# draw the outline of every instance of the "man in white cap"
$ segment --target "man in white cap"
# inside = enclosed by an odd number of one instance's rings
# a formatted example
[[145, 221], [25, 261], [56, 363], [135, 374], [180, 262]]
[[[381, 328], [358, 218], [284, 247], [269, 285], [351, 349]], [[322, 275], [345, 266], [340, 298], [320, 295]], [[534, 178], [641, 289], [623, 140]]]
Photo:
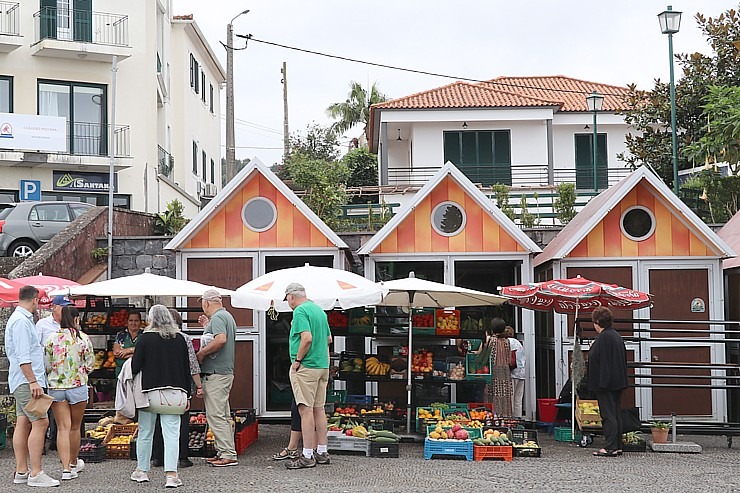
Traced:
[[51, 315], [39, 320], [36, 324], [36, 328], [38, 329], [41, 344], [44, 344], [48, 336], [57, 332], [60, 330], [60, 324], [62, 313], [62, 307], [73, 304], [67, 295], [58, 295], [53, 297], [51, 304]]
[[324, 409], [329, 373], [329, 345], [331, 341], [331, 334], [326, 314], [318, 305], [307, 299], [305, 288], [300, 283], [291, 283], [285, 289], [285, 298], [293, 312], [293, 316], [289, 338], [289, 350], [292, 363], [289, 373], [290, 380], [295, 400], [300, 414], [303, 439], [303, 453], [297, 458], [291, 460], [285, 465], [289, 469], [313, 468], [317, 464], [330, 464], [330, 458], [327, 449], [327, 419]]
[[234, 366], [236, 323], [232, 315], [223, 307], [221, 295], [214, 289], [207, 289], [201, 298], [204, 314], [199, 317], [199, 322], [204, 328], [204, 333], [213, 335], [213, 340], [198, 351], [197, 357], [201, 367], [201, 377], [204, 395], [204, 401], [209, 428], [213, 431], [217, 456], [206, 461], [217, 468], [238, 465], [233, 433], [229, 419], [231, 415], [229, 399], [234, 377]]

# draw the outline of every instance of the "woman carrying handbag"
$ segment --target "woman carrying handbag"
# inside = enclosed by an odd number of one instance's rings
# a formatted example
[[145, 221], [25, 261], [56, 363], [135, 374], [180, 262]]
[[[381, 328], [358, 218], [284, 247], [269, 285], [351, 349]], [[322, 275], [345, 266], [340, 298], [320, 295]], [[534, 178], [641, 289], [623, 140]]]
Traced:
[[132, 481], [148, 483], [155, 423], [159, 415], [164, 441], [164, 468], [166, 475], [165, 488], [175, 488], [181, 486], [182, 482], [178, 476], [177, 470], [181, 416], [189, 409], [190, 385], [191, 378], [187, 346], [184, 337], [178, 337], [179, 330], [165, 305], [154, 305], [149, 312], [150, 325], [139, 338], [136, 350], [131, 361], [133, 375], [142, 372], [142, 389], [149, 402], [149, 407], [139, 409], [139, 428], [137, 442], [137, 468], [131, 475]]

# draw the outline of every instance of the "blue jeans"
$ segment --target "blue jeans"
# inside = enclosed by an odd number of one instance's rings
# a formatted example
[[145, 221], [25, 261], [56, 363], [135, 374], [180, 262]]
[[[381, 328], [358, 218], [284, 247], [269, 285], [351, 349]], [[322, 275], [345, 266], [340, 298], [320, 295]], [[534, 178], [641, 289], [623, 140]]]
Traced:
[[[164, 446], [164, 472], [177, 472], [177, 466], [179, 451], [180, 415], [169, 415], [159, 414], [163, 436]], [[139, 408], [138, 412], [139, 426], [136, 448], [137, 455], [138, 469], [145, 472], [150, 470], [151, 457], [154, 431], [157, 414], [148, 412]]]

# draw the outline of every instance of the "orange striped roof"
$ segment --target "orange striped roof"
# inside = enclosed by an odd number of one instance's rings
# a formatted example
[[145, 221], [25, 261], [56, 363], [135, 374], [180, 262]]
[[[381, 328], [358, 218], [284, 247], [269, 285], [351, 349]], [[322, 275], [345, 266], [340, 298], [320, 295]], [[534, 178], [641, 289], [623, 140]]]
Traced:
[[[333, 242], [280, 191], [261, 173], [256, 170], [242, 183], [241, 188], [232, 192], [230, 199], [213, 212], [194, 234], [182, 245], [183, 249], [203, 248], [214, 249], [232, 248], [237, 249], [290, 248], [323, 248], [335, 246]], [[242, 209], [245, 203], [255, 197], [263, 197], [269, 199], [277, 208], [277, 220], [271, 228], [262, 232], [256, 232], [246, 227], [242, 221]]]
[[[394, 230], [390, 231], [373, 253], [454, 253], [503, 252], [523, 252], [528, 251], [514, 238], [489, 214], [481, 208], [477, 201], [464, 191], [449, 175], [441, 181], [431, 192], [422, 199]], [[452, 236], [442, 236], [432, 228], [431, 213], [435, 206], [446, 201], [452, 201], [458, 204], [464, 209], [466, 216], [465, 226], [459, 234]]]

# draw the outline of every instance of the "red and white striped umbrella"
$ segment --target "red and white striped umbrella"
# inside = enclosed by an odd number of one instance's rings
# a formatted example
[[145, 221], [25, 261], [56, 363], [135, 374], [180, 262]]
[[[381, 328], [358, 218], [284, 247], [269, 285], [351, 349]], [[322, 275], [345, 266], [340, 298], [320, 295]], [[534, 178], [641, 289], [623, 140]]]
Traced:
[[500, 289], [500, 294], [509, 298], [510, 304], [539, 311], [552, 311], [570, 314], [582, 312], [591, 312], [598, 307], [603, 306], [616, 309], [637, 309], [650, 306], [651, 301], [650, 294], [616, 285], [594, 281], [578, 276], [576, 278], [555, 280], [504, 287]]

